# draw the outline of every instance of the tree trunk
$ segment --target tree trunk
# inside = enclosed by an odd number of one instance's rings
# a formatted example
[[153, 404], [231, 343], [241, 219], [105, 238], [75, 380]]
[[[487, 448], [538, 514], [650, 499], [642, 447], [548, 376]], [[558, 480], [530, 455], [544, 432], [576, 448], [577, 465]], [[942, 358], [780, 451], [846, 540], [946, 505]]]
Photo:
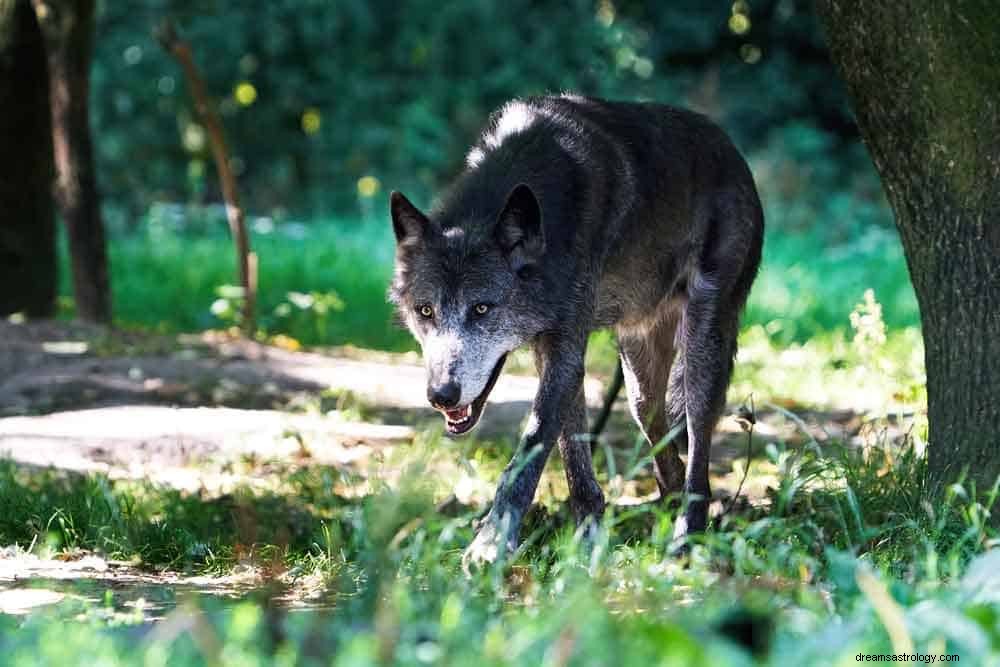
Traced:
[[861, 132], [883, 182], [896, 219], [920, 308], [925, 342], [930, 436], [928, 454], [932, 482], [950, 483], [965, 469], [979, 490], [988, 489], [1000, 474], [1000, 64], [1000, 4], [993, 0], [916, 0], [912, 2], [878, 2], [867, 0], [817, 0], [833, 58], [847, 84]]
[[95, 4], [94, 0], [64, 0], [58, 3], [47, 0], [31, 0], [45, 40], [48, 64], [54, 152], [57, 172], [55, 195], [68, 233], [77, 316], [83, 319], [100, 322], [109, 322], [111, 318], [108, 267], [104, 230], [100, 212], [89, 123], [89, 84]]
[[0, 0], [0, 316], [20, 312], [33, 317], [46, 317], [54, 314], [57, 292], [57, 259], [52, 186], [54, 174], [45, 53], [41, 34], [28, 0]]

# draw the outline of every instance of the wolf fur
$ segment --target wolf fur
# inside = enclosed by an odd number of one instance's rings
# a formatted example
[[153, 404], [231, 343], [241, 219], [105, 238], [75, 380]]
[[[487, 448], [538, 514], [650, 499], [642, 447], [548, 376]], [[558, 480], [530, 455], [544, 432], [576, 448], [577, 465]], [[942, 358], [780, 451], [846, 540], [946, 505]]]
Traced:
[[[571, 509], [578, 523], [592, 522], [603, 513], [604, 497], [593, 473], [582, 389], [588, 333], [611, 326], [617, 335], [631, 414], [652, 446], [675, 430], [676, 436], [655, 455], [655, 474], [662, 497], [682, 495], [684, 507], [675, 524], [676, 538], [705, 528], [710, 494], [708, 468], [712, 432], [722, 411], [734, 360], [739, 316], [758, 269], [762, 250], [763, 214], [749, 167], [723, 131], [701, 114], [660, 104], [612, 102], [570, 95], [514, 100], [495, 112], [466, 159], [466, 167], [428, 215], [396, 191], [391, 196], [392, 221], [397, 241], [396, 264], [389, 297], [423, 348], [428, 380], [428, 399], [444, 415], [448, 432], [458, 436], [476, 425], [508, 352], [526, 344], [533, 347], [541, 383], [516, 453], [502, 475], [493, 504], [466, 553], [466, 561], [491, 561], [515, 548], [521, 520], [532, 501], [544, 465], [554, 445], [560, 449], [568, 479]], [[686, 448], [687, 464], [678, 456]]]

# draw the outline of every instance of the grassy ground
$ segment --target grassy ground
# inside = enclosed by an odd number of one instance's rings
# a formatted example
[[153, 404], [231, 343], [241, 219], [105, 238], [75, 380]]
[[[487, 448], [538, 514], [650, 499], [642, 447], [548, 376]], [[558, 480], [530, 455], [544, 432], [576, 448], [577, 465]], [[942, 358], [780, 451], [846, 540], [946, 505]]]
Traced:
[[[673, 514], [658, 505], [611, 508], [595, 545], [585, 547], [576, 538], [564, 510], [543, 492], [539, 509], [527, 520], [525, 547], [511, 566], [487, 568], [466, 577], [460, 569], [461, 548], [470, 541], [475, 508], [454, 502], [440, 506], [451, 490], [434, 471], [437, 460], [461, 453], [430, 435], [379, 468], [400, 472], [390, 482], [374, 469], [366, 479], [368, 493], [354, 499], [331, 491], [344, 485], [342, 470], [285, 464], [263, 475], [267, 483], [219, 497], [181, 493], [149, 485], [0, 467], [0, 536], [5, 544], [35, 545], [35, 552], [73, 554], [83, 549], [148, 567], [226, 573], [249, 567], [263, 573], [265, 585], [236, 604], [198, 598], [172, 600], [180, 605], [152, 629], [142, 602], [125, 608], [112, 592], [97, 602], [73, 600], [24, 620], [0, 616], [0, 647], [6, 664], [413, 664], [853, 664], [857, 653], [959, 654], [963, 663], [978, 664], [999, 647], [1000, 596], [995, 585], [996, 553], [985, 551], [997, 536], [983, 525], [986, 509], [958, 485], [933, 507], [924, 504], [926, 466], [908, 443], [860, 450], [829, 445], [795, 448], [772, 442], [765, 458], [780, 473], [765, 505], [738, 508], [695, 542], [688, 558], [665, 557]], [[266, 600], [289, 592], [315, 608], [311, 614], [279, 613]], [[622, 489], [643, 466], [626, 466], [608, 489]], [[498, 468], [485, 459], [488, 478]]]
[[[259, 324], [269, 333], [286, 333], [307, 344], [339, 344], [348, 342], [363, 347], [391, 350], [412, 349], [409, 335], [391, 324], [392, 312], [385, 299], [393, 252], [392, 240], [372, 224], [347, 221], [336, 224], [284, 225], [271, 232], [253, 234], [253, 246], [259, 257]], [[151, 225], [139, 233], [116, 236], [109, 245], [116, 320], [126, 326], [137, 326], [165, 332], [193, 331], [232, 323], [235, 299], [226, 299], [228, 292], [219, 287], [234, 283], [235, 258], [231, 243], [221, 226], [179, 232], [164, 225]], [[69, 295], [69, 284], [64, 280], [63, 293]]]

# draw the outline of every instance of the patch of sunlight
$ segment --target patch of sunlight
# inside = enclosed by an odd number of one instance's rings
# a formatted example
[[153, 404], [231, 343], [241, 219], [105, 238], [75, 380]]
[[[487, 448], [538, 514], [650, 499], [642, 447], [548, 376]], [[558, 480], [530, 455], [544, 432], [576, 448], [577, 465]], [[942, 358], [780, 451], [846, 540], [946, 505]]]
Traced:
[[618, 49], [615, 54], [616, 63], [619, 68], [626, 69], [630, 68], [634, 65], [636, 58], [636, 53], [630, 46], [623, 46]]
[[650, 59], [643, 57], [637, 57], [633, 66], [633, 69], [637, 76], [641, 78], [646, 79], [650, 77], [655, 69], [653, 63]]
[[234, 93], [234, 97], [238, 104], [245, 107], [252, 105], [256, 100], [258, 95], [257, 90], [253, 84], [247, 81], [242, 81], [235, 86]]
[[750, 31], [751, 23], [749, 18], [746, 14], [738, 13], [733, 13], [728, 22], [728, 26], [731, 32], [737, 35], [743, 35]]
[[926, 403], [922, 337], [918, 328], [889, 331], [885, 336], [859, 335], [851, 339], [843, 332], [837, 332], [785, 347], [780, 346], [771, 339], [765, 327], [759, 325], [747, 329], [741, 336], [734, 377], [729, 394], [730, 402], [741, 403], [752, 392], [759, 406], [769, 402], [785, 406], [812, 406], [875, 413], [922, 411]]
[[65, 594], [45, 589], [13, 589], [11, 590], [0, 591], [0, 614], [22, 615], [28, 613], [37, 607], [45, 606], [58, 603], [65, 598]]
[[185, 149], [192, 153], [196, 153], [200, 151], [204, 148], [206, 141], [206, 137], [205, 132], [201, 125], [194, 123], [188, 123], [185, 127], [182, 136], [182, 143]]
[[605, 27], [610, 27], [615, 20], [616, 10], [614, 4], [609, 0], [601, 0], [598, 5], [596, 16], [598, 22]]
[[457, 500], [464, 505], [485, 506], [492, 498], [494, 490], [494, 484], [489, 480], [479, 475], [473, 461], [467, 468], [458, 470], [458, 479], [453, 483], [452, 490]]
[[41, 345], [44, 352], [55, 355], [79, 355], [87, 353], [89, 346], [87, 342], [83, 341], [44, 341]]
[[320, 111], [315, 108], [311, 107], [304, 110], [301, 119], [301, 125], [304, 132], [308, 135], [312, 135], [317, 133], [321, 127], [322, 120]]
[[357, 183], [357, 188], [359, 195], [365, 198], [369, 198], [377, 194], [380, 188], [380, 182], [375, 176], [367, 175], [360, 178]]

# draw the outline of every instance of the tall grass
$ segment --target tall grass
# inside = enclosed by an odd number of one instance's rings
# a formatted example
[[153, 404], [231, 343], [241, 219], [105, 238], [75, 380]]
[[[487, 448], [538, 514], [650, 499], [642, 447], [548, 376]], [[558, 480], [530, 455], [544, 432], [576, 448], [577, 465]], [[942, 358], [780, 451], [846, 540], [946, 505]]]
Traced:
[[[390, 231], [371, 221], [344, 220], [282, 225], [266, 233], [252, 233], [252, 245], [259, 258], [258, 321], [268, 334], [285, 333], [310, 344], [351, 344], [393, 351], [413, 348], [410, 337], [393, 324], [391, 308], [385, 299], [394, 249]], [[198, 330], [229, 325], [228, 321], [213, 314], [212, 305], [220, 298], [219, 287], [235, 283], [235, 253], [222, 225], [187, 229], [152, 223], [132, 233], [119, 233], [110, 240], [111, 279], [116, 323], [172, 333]], [[324, 313], [308, 311], [297, 317], [287, 311], [299, 309], [288, 298], [289, 292], [335, 294], [344, 307]], [[68, 298], [71, 292], [65, 269], [62, 293]]]

